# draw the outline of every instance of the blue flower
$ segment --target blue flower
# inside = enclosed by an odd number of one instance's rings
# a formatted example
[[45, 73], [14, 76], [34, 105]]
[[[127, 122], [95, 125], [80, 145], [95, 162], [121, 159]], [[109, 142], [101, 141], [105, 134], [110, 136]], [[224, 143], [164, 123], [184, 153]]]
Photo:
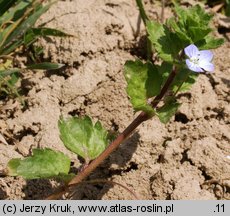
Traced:
[[184, 50], [185, 53], [188, 58], [187, 60], [186, 58], [186, 64], [188, 68], [192, 71], [197, 72], [204, 72], [208, 71], [209, 72], [213, 72], [214, 70], [214, 66], [211, 62], [213, 58], [213, 54], [211, 51], [207, 50], [203, 50], [199, 51], [197, 47], [193, 44], [187, 46]]

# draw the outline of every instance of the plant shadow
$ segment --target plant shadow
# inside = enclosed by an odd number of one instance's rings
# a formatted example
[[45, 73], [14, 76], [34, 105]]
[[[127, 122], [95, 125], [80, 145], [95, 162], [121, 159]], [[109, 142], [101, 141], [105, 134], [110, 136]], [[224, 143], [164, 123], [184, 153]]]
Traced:
[[[115, 185], [105, 181], [116, 175], [120, 175], [124, 172], [137, 169], [137, 165], [133, 162], [129, 162], [131, 159], [134, 152], [136, 151], [138, 143], [139, 143], [140, 135], [136, 132], [128, 139], [101, 164], [86, 180], [103, 180], [103, 183], [98, 183], [94, 184], [88, 183], [82, 183], [72, 189], [72, 191], [67, 199], [84, 200], [99, 200], [103, 198], [104, 194], [105, 194]], [[25, 185], [22, 190], [25, 195], [24, 200], [39, 200], [44, 199], [56, 191], [60, 186], [59, 182], [55, 183], [48, 179], [36, 179], [34, 180], [27, 180]], [[6, 199], [6, 193], [0, 189], [0, 199]]]
[[39, 200], [43, 199], [47, 197], [51, 194], [55, 192], [56, 187], [53, 186], [51, 180], [47, 179], [36, 179], [34, 180], [28, 180], [27, 179], [26, 184], [22, 189], [25, 195], [24, 199], [27, 200]]
[[[115, 185], [109, 181], [114, 175], [120, 175], [125, 172], [128, 172], [132, 170], [136, 170], [139, 166], [133, 162], [130, 162], [133, 154], [136, 150], [140, 139], [140, 135], [136, 132], [127, 140], [114, 152], [89, 176], [87, 180], [103, 180], [103, 182], [95, 184], [84, 182], [73, 188], [69, 198], [76, 200], [101, 200], [106, 193]], [[121, 189], [124, 190], [126, 189]]]

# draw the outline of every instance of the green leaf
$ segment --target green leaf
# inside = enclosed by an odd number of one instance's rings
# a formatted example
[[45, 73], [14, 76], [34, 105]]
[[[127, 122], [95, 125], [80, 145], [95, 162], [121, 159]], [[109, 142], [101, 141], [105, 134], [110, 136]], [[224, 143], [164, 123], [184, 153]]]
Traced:
[[179, 41], [179, 40], [177, 35], [169, 30], [167, 26], [154, 21], [147, 21], [147, 33], [148, 31], [150, 41], [152, 42], [160, 58], [167, 62], [173, 62], [174, 60], [177, 56], [181, 48], [181, 44], [177, 42]]
[[173, 64], [166, 62], [164, 62], [160, 65], [156, 65], [157, 69], [159, 72], [162, 78], [162, 84], [164, 84], [172, 70], [173, 66]]
[[[3, 44], [0, 45], [2, 45], [1, 54], [5, 55], [9, 54], [10, 51], [12, 51], [11, 46], [16, 46], [14, 45], [19, 43], [19, 42], [23, 41], [23, 36], [27, 31], [29, 29], [33, 26], [39, 17], [48, 10], [53, 3], [52, 2], [44, 6], [43, 6], [36, 1], [32, 3], [35, 10], [31, 13], [25, 19], [24, 15], [14, 23], [13, 24], [9, 26], [9, 30], [6, 29], [7, 33], [6, 32], [7, 38], [5, 35], [4, 37]], [[30, 9], [27, 8], [27, 13]]]
[[148, 79], [147, 77], [145, 88], [146, 86], [147, 94], [147, 98], [149, 98], [155, 96], [159, 94], [161, 89], [162, 78], [158, 70], [157, 71], [157, 67], [150, 62], [147, 62], [147, 66], [148, 70], [147, 73]]
[[[0, 94], [4, 93], [8, 95], [9, 94], [15, 95], [16, 96], [20, 98], [20, 94], [19, 96], [18, 90], [16, 86], [16, 84], [19, 79], [19, 73], [17, 73], [21, 70], [17, 68], [10, 68], [12, 69], [0, 70]], [[9, 66], [7, 62], [4, 64], [7, 68]], [[0, 67], [3, 68], [5, 67]], [[23, 101], [22, 102], [23, 104]]]
[[222, 44], [223, 46], [224, 40], [225, 39], [221, 38], [215, 39], [215, 38], [211, 36], [207, 36], [202, 40], [198, 41], [196, 45], [198, 46], [198, 48], [202, 50], [213, 49], [220, 47]]
[[16, 73], [12, 73], [10, 76], [10, 79], [7, 81], [8, 85], [12, 87], [13, 88], [14, 88], [16, 84], [19, 79], [19, 75], [16, 71]]
[[177, 111], [180, 105], [175, 99], [176, 98], [170, 98], [165, 104], [165, 105], [157, 110], [157, 113], [159, 118], [162, 123], [166, 124], [170, 119]]
[[33, 149], [33, 155], [22, 160], [23, 159], [11, 159], [8, 163], [7, 167], [8, 173], [8, 175], [13, 176], [21, 176], [26, 179], [48, 178], [55, 177], [61, 175], [67, 175], [69, 171], [70, 167], [70, 159], [62, 153], [61, 152], [57, 152], [47, 148], [43, 149]]
[[[20, 0], [14, 5], [16, 6], [11, 7], [4, 15], [0, 17], [0, 26], [2, 26], [2, 28], [0, 32], [0, 53], [3, 54], [4, 49], [11, 49], [12, 51], [12, 47], [16, 46], [17, 47], [21, 45], [22, 44], [22, 40], [18, 37], [17, 40], [10, 40], [11, 44], [12, 44], [10, 47], [6, 48], [6, 42], [12, 33], [13, 34], [17, 33], [17, 30], [16, 30], [18, 26], [26, 17], [27, 12], [31, 6], [33, 1], [32, 0], [24, 1], [20, 1]], [[17, 44], [18, 46], [15, 45]]]
[[107, 131], [104, 129], [99, 121], [97, 121], [95, 125], [93, 124], [91, 119], [87, 116], [83, 117], [85, 118], [76, 117], [72, 117], [66, 120], [65, 120], [61, 117], [58, 123], [60, 133], [60, 137], [65, 146], [71, 151], [79, 155], [85, 159], [87, 161], [91, 160], [95, 158], [104, 151], [108, 144], [109, 144], [108, 135]]
[[211, 15], [207, 13], [198, 5], [195, 6], [188, 9], [184, 9], [176, 4], [175, 9], [175, 14], [177, 15], [178, 19], [175, 17], [172, 18], [167, 21], [167, 26], [175, 32], [180, 40], [180, 43], [184, 46], [181, 49], [188, 45], [193, 43], [194, 44], [201, 40], [209, 34], [212, 30], [209, 26], [209, 22], [211, 21], [212, 15]]
[[197, 78], [199, 75], [199, 73], [195, 73], [190, 71], [189, 69], [185, 68], [179, 68], [176, 76], [172, 84], [172, 90], [175, 92], [181, 92], [188, 91], [195, 82]]
[[21, 69], [17, 68], [11, 68], [13, 69], [0, 70], [0, 77], [4, 77], [12, 74], [18, 72], [20, 72]]
[[200, 40], [201, 40], [213, 30], [211, 28], [203, 27], [190, 27], [189, 29], [189, 33], [191, 38], [193, 42], [194, 43], [195, 43]]
[[68, 36], [72, 36], [74, 35], [67, 34], [59, 30], [50, 28], [42, 27], [36, 28], [32, 28], [39, 17], [43, 14], [49, 9], [51, 5], [57, 1], [50, 1], [46, 4], [41, 4], [41, 0], [19, 0], [15, 1], [9, 0], [0, 0], [0, 4], [3, 8], [0, 7], [0, 12], [1, 14], [1, 9], [6, 12], [0, 17], [0, 24], [1, 28], [0, 35], [0, 55], [8, 55], [22, 45], [29, 45], [33, 43], [37, 40], [39, 36], [43, 37], [48, 36], [56, 36], [63, 37]]
[[200, 5], [196, 5], [187, 9], [185, 9], [176, 4], [174, 9], [175, 9], [176, 14], [178, 17], [181, 23], [185, 24], [183, 25], [196, 26], [198, 25], [203, 26], [207, 26], [211, 20], [213, 16], [213, 15], [206, 13], [205, 10], [200, 7]]
[[64, 64], [52, 63], [48, 62], [45, 62], [36, 64], [29, 65], [28, 64], [27, 69], [31, 69], [44, 70], [52, 70], [59, 69], [64, 66], [65, 66]]
[[125, 64], [125, 71], [124, 69], [125, 76], [127, 83], [128, 84], [126, 89], [127, 93], [129, 96], [132, 104], [135, 111], [143, 111], [151, 115], [154, 113], [154, 109], [147, 102], [148, 98], [152, 97], [160, 93], [162, 79], [156, 67], [149, 62], [145, 64], [144, 64], [139, 60], [135, 60], [137, 61], [127, 61]]
[[[177, 72], [177, 73], [172, 84], [171, 85], [170, 89], [174, 92], [181, 92], [189, 90], [191, 87], [195, 82], [199, 74], [200, 73], [195, 73], [190, 71], [189, 69], [182, 67], [178, 67]], [[157, 66], [157, 68], [159, 72], [162, 76], [162, 80], [163, 80], [162, 84], [164, 84], [172, 70], [173, 66], [172, 64], [165, 62], [164, 62], [159, 66]]]
[[16, 0], [0, 0], [0, 16], [1, 16], [16, 2], [18, 1]]
[[188, 44], [192, 44], [193, 43], [191, 39], [186, 33], [185, 29], [182, 28], [175, 19], [174, 17], [172, 18], [171, 18], [166, 21], [167, 25], [168, 26], [174, 30], [180, 40], [181, 44], [182, 42], [181, 46], [182, 48]]
[[48, 36], [63, 37], [74, 37], [74, 35], [68, 34], [60, 30], [55, 29], [51, 28], [43, 27], [39, 27], [41, 28], [32, 28], [31, 30], [34, 34], [36, 36]]
[[[3, 8], [1, 7], [2, 12], [4, 12], [4, 13], [0, 18], [0, 24], [6, 24], [10, 21], [16, 22], [14, 21], [18, 20], [21, 16], [22, 17], [28, 7], [29, 6], [30, 6], [33, 1], [34, 0], [29, 0], [25, 1], [19, 0], [18, 1], [16, 0], [9, 2], [10, 1], [8, 0], [1, 0], [2, 5], [0, 6], [4, 6], [3, 5], [7, 7]], [[11, 3], [7, 5], [6, 1], [7, 2]], [[14, 4], [16, 5], [13, 5]]]
[[225, 11], [225, 15], [229, 17], [230, 15], [230, 1], [228, 0], [226, 0], [226, 5], [227, 3]]
[[75, 36], [66, 33], [60, 30], [49, 28], [43, 27], [39, 27], [41, 28], [32, 28], [27, 31], [24, 37], [24, 42], [27, 46], [34, 42], [39, 37], [51, 36], [60, 37], [73, 37]]

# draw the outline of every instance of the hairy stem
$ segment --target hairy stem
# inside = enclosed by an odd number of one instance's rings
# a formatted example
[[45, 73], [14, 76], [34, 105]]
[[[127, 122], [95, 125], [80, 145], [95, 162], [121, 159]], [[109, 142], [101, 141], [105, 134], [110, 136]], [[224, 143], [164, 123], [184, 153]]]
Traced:
[[[57, 199], [61, 197], [64, 193], [68, 192], [69, 188], [70, 187], [75, 185], [79, 183], [85, 178], [103, 162], [112, 152], [118, 148], [120, 144], [128, 138], [140, 124], [149, 119], [153, 117], [144, 112], [141, 112], [131, 123], [122, 133], [118, 135], [118, 136], [105, 150], [84, 169], [79, 172], [77, 176], [72, 179], [64, 189], [63, 188], [58, 191], [54, 194], [48, 197], [47, 199]], [[168, 78], [165, 83], [159, 95], [155, 97], [155, 98], [151, 104], [153, 108], [157, 108], [156, 107], [160, 101], [164, 96], [171, 85], [175, 77], [176, 73], [176, 67], [174, 67]]]

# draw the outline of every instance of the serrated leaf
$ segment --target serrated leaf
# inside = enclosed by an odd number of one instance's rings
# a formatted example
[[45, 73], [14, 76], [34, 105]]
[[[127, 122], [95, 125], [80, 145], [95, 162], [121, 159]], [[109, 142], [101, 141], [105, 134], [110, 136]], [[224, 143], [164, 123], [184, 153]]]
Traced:
[[212, 31], [212, 29], [207, 27], [190, 27], [189, 29], [189, 33], [193, 43], [197, 43], [196, 42], [202, 39]]
[[148, 31], [150, 41], [152, 42], [160, 58], [167, 62], [173, 62], [174, 59], [178, 54], [181, 48], [181, 44], [177, 42], [179, 42], [178, 37], [175, 33], [171, 32], [170, 31], [167, 26], [154, 21], [148, 21], [147, 24], [147, 33]]
[[197, 73], [192, 72], [186, 68], [179, 68], [176, 76], [172, 84], [172, 90], [175, 92], [181, 92], [188, 91], [195, 82], [199, 74]]
[[127, 61], [125, 64], [124, 72], [127, 83], [128, 84], [126, 90], [135, 111], [143, 111], [151, 115], [154, 113], [154, 109], [147, 102], [148, 98], [152, 97], [160, 93], [162, 79], [156, 67], [154, 66], [149, 62], [145, 64], [144, 64], [139, 60], [135, 60], [137, 61]]
[[205, 38], [197, 42], [197, 47], [198, 45], [199, 49], [203, 50], [214, 49], [220, 47], [222, 44], [223, 46], [224, 40], [225, 39], [221, 38], [215, 39], [214, 37], [210, 36], [206, 36]]
[[187, 9], [185, 9], [176, 4], [174, 9], [175, 9], [176, 14], [178, 17], [180, 21], [180, 22], [183, 26], [187, 25], [188, 26], [194, 27], [195, 26], [202, 26], [207, 27], [213, 16], [213, 15], [207, 13], [198, 5], [196, 5]]
[[102, 153], [109, 143], [108, 137], [107, 134], [108, 134], [106, 130], [104, 129], [99, 121], [94, 125], [91, 119], [87, 116], [83, 117], [85, 118], [76, 117], [72, 117], [66, 120], [65, 120], [61, 117], [58, 124], [60, 133], [60, 137], [66, 147], [71, 151], [79, 155], [85, 159], [87, 161], [91, 160], [95, 158], [101, 153]]
[[182, 49], [185, 45], [189, 44], [192, 44], [192, 40], [191, 39], [186, 33], [185, 29], [179, 25], [176, 21], [174, 17], [172, 18], [171, 18], [166, 21], [167, 25], [168, 26], [173, 29], [176, 33], [182, 44], [181, 45]]
[[209, 26], [209, 23], [212, 17], [213, 16], [209, 14], [204, 11], [201, 7], [197, 5], [188, 9], [184, 9], [176, 4], [175, 8], [175, 12], [178, 18], [178, 20], [174, 17], [168, 20], [167, 24], [170, 28], [171, 29], [176, 32], [177, 35], [180, 40], [180, 43], [184, 46], [181, 49], [190, 44], [195, 44], [209, 34], [212, 30]]
[[34, 64], [30, 65], [27, 65], [27, 69], [31, 69], [44, 70], [52, 70], [59, 69], [64, 66], [65, 66], [64, 64], [54, 63], [47, 62], [43, 62], [43, 63]]
[[48, 178], [55, 177], [59, 175], [67, 175], [69, 171], [70, 167], [70, 159], [62, 153], [60, 152], [54, 151], [48, 148], [44, 148], [46, 149], [33, 149], [33, 155], [24, 159], [11, 159], [8, 163], [7, 168], [8, 172], [7, 174], [11, 176], [21, 176], [27, 179]]
[[172, 99], [170, 98], [165, 104], [165, 105], [157, 110], [157, 113], [159, 118], [162, 123], [166, 124], [170, 119], [177, 111], [180, 105], [173, 97]]

